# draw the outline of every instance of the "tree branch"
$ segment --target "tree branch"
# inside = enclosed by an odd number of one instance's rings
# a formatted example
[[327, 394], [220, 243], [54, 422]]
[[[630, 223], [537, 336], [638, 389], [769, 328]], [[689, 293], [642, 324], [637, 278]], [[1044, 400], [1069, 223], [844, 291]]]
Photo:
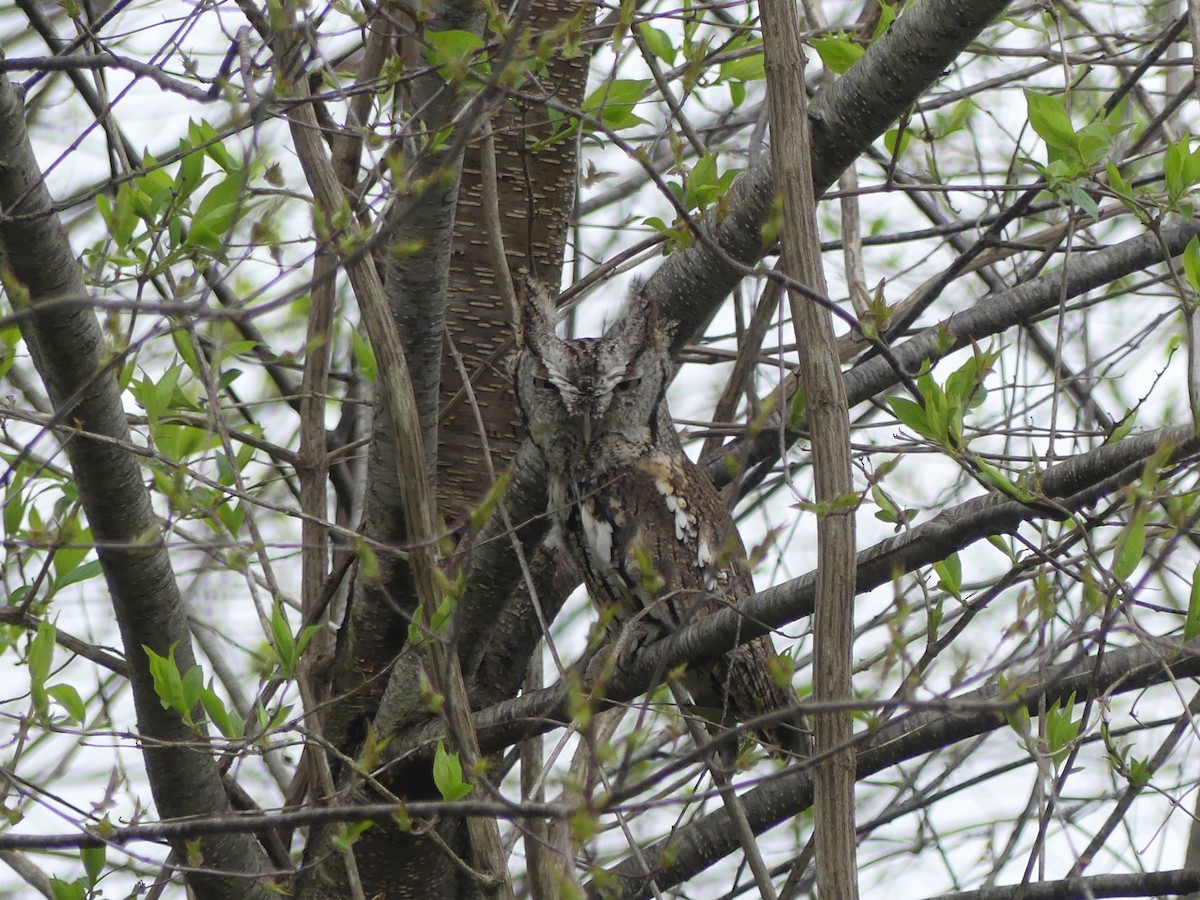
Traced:
[[[87, 296], [80, 270], [57, 215], [49, 212], [52, 203], [26, 133], [21, 100], [7, 78], [0, 78], [0, 246], [3, 256], [5, 289], [15, 309], [26, 305], [32, 314], [21, 318], [21, 330], [59, 419], [77, 424], [80, 432], [66, 441], [66, 450], [91, 529], [121, 635], [143, 744], [143, 753], [155, 802], [162, 816], [218, 815], [231, 809], [214, 756], [195, 749], [198, 734], [175, 710], [165, 709], [155, 689], [145, 647], [164, 657], [172, 655], [181, 674], [196, 666], [184, 608], [137, 459], [120, 445], [131, 441], [113, 363], [94, 312], [86, 306], [55, 303], [58, 298]], [[201, 849], [206, 867], [193, 869], [188, 878], [201, 895], [217, 898], [267, 897], [266, 891], [248, 877], [267, 873], [266, 854], [250, 835], [225, 835], [204, 840]]]

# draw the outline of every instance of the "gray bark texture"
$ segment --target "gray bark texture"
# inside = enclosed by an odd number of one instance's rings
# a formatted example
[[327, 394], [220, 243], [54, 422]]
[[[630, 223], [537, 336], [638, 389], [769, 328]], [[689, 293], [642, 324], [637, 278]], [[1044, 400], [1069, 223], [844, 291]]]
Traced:
[[[145, 647], [166, 658], [173, 652], [178, 670], [186, 673], [195, 663], [186, 618], [170, 561], [132, 445], [116, 379], [122, 360], [107, 347], [74, 256], [45, 185], [26, 132], [21, 98], [6, 77], [0, 79], [0, 246], [7, 294], [20, 315], [20, 328], [53, 405], [57, 437], [64, 445], [91, 530], [122, 639], [150, 783], [158, 813], [165, 818], [220, 814], [232, 810], [215, 757], [203, 747], [202, 737], [173, 710], [164, 709], [154, 687]], [[206, 866], [189, 877], [199, 894], [207, 898], [268, 897], [259, 879], [267, 875], [267, 857], [251, 834], [228, 834], [203, 838], [199, 846]], [[186, 857], [183, 841], [176, 848]]]

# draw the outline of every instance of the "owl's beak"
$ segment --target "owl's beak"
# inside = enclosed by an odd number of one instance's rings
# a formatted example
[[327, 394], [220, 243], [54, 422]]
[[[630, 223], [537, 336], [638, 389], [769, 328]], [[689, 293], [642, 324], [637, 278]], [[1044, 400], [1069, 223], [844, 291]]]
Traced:
[[587, 411], [572, 415], [568, 418], [568, 426], [572, 434], [581, 441], [584, 446], [590, 445], [592, 434], [592, 420], [591, 413]]

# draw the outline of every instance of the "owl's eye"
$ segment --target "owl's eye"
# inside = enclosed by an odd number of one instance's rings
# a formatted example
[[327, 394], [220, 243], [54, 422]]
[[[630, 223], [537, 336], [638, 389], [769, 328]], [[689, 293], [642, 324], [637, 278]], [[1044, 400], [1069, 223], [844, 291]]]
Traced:
[[534, 376], [533, 379], [535, 385], [540, 388], [549, 390], [553, 388], [553, 384], [549, 378]]
[[640, 383], [641, 379], [639, 378], [630, 378], [618, 382], [614, 389], [620, 392], [624, 392], [636, 387]]

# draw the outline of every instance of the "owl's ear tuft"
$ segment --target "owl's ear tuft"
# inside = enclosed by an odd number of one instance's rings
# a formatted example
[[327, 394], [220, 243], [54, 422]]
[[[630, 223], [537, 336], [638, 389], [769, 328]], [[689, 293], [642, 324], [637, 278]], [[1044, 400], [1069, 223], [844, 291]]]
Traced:
[[542, 283], [535, 279], [526, 272], [522, 272], [522, 276], [519, 280], [517, 302], [518, 307], [515, 325], [516, 340], [519, 347], [524, 347], [530, 340], [537, 341], [539, 337], [554, 334], [556, 311], [554, 298]]
[[624, 335], [634, 338], [635, 342], [644, 345], [652, 341], [666, 349], [678, 324], [660, 315], [656, 303], [641, 279], [634, 279], [631, 283], [619, 328]]

